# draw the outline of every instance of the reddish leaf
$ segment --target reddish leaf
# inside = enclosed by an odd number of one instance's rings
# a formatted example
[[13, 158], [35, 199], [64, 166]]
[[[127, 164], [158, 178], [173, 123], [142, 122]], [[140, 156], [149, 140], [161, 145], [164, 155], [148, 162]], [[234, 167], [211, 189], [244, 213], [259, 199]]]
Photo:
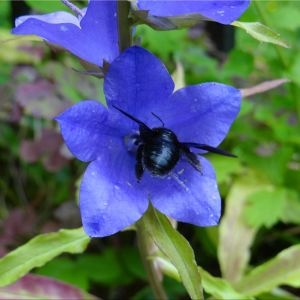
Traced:
[[78, 300], [82, 299], [84, 300], [88, 299], [95, 300], [99, 298], [89, 294], [82, 290], [76, 287], [66, 283], [43, 276], [28, 274], [22, 278], [15, 283], [5, 287], [0, 288], [0, 299], [56, 299], [54, 300], [63, 299], [74, 299]]
[[63, 143], [61, 135], [53, 129], [48, 128], [42, 130], [41, 136], [37, 139], [33, 141], [27, 140], [23, 140], [21, 144], [20, 151], [20, 155], [22, 159], [30, 163], [36, 162], [37, 160], [42, 159], [44, 165], [47, 170], [53, 172], [57, 171], [69, 162], [69, 158], [64, 156], [61, 150]]
[[15, 97], [17, 102], [20, 106], [24, 108], [25, 112], [30, 115], [41, 118], [52, 119], [62, 111], [70, 106], [70, 102], [63, 99], [58, 95], [56, 93], [57, 86], [50, 81], [43, 79], [38, 79], [33, 82], [23, 83], [17, 86]]

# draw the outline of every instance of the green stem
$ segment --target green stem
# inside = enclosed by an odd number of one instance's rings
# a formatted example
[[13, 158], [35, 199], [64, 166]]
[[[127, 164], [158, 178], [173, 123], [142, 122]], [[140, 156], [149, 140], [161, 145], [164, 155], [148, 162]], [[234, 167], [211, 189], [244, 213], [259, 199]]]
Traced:
[[118, 26], [119, 40], [119, 46], [120, 52], [122, 52], [127, 48], [131, 46], [132, 39], [131, 36], [131, 32], [129, 16], [130, 8], [130, 3], [127, 1], [122, 0], [118, 0], [117, 5]]
[[153, 241], [150, 237], [148, 233], [146, 232], [145, 225], [142, 218], [136, 223], [138, 243], [139, 249], [144, 266], [146, 270], [147, 276], [151, 287], [155, 297], [155, 299], [163, 300], [167, 300], [168, 298], [163, 287], [160, 279], [160, 275], [158, 271], [155, 267], [152, 260], [150, 258], [151, 254], [151, 248], [153, 248]]

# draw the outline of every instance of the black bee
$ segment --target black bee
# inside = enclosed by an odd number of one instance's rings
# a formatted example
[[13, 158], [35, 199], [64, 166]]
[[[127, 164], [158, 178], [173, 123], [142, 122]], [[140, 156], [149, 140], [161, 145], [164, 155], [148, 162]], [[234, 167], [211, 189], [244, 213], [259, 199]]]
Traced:
[[201, 173], [201, 165], [196, 154], [190, 151], [190, 148], [195, 148], [231, 157], [236, 157], [236, 156], [223, 150], [208, 145], [189, 142], [179, 142], [176, 135], [172, 130], [164, 127], [164, 124], [160, 118], [152, 112], [152, 114], [161, 121], [163, 127], [150, 128], [144, 123], [128, 113], [113, 105], [113, 107], [126, 116], [137, 123], [139, 126], [139, 134], [134, 136], [137, 147], [136, 156], [135, 174], [139, 182], [146, 168], [152, 175], [161, 176], [168, 174], [176, 165], [182, 155], [184, 155], [189, 163], [199, 172]]

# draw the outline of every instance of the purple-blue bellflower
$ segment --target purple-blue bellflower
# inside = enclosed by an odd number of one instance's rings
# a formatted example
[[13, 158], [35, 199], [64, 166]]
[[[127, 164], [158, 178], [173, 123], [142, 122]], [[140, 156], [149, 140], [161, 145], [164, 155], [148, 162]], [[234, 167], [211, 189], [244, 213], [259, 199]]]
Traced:
[[78, 16], [62, 11], [52, 13], [43, 15], [33, 15], [23, 16], [16, 19], [16, 26], [12, 31], [13, 34], [28, 35], [36, 35], [51, 43], [58, 45], [66, 49], [82, 59], [101, 67], [104, 61], [110, 62], [119, 55], [117, 20], [117, 1], [108, 1], [90, 0], [87, 8], [81, 10], [82, 14]]
[[104, 91], [107, 103], [107, 107], [94, 100], [83, 101], [66, 110], [56, 118], [60, 125], [62, 134], [66, 144], [75, 157], [82, 161], [89, 163], [82, 180], [79, 193], [81, 214], [84, 230], [91, 237], [101, 237], [111, 235], [134, 223], [144, 214], [150, 202], [159, 211], [179, 221], [202, 226], [216, 225], [220, 219], [221, 203], [214, 170], [209, 161], [201, 156], [197, 156], [201, 165], [201, 172], [194, 169], [183, 156], [168, 174], [161, 176], [154, 175], [146, 169], [141, 179], [138, 181], [135, 174], [136, 154], [134, 146], [139, 130], [139, 125], [119, 111], [116, 107], [121, 109], [143, 122], [150, 128], [164, 127], [173, 131], [180, 142], [194, 142], [217, 147], [225, 137], [240, 108], [241, 94], [239, 90], [227, 85], [213, 82], [187, 86], [174, 92], [174, 83], [166, 68], [160, 60], [143, 48], [135, 46], [129, 48], [112, 62], [104, 79]]
[[[63, 11], [42, 15], [33, 15], [23, 16], [16, 19], [16, 25], [12, 32], [13, 34], [28, 35], [36, 35], [51, 43], [58, 45], [66, 49], [82, 59], [101, 67], [104, 61], [110, 62], [119, 55], [118, 31], [117, 8], [117, 1], [108, 1], [90, 0], [86, 9], [81, 10], [81, 15], [77, 16]], [[175, 1], [137, 0], [137, 6], [139, 9], [148, 10], [150, 14], [158, 16], [174, 16], [186, 14], [200, 14], [214, 21], [225, 24], [229, 24], [238, 18], [249, 6], [250, 0], [228, 1], [219, 0], [217, 1]]]

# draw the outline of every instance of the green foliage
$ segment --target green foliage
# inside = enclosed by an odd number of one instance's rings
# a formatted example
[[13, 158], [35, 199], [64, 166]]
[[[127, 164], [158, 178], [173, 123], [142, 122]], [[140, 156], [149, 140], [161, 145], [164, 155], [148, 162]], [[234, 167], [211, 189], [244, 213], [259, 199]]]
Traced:
[[254, 269], [244, 278], [240, 282], [236, 284], [236, 288], [243, 293], [249, 295], [253, 296], [258, 295], [263, 292], [270, 291], [276, 287], [280, 285], [286, 284], [295, 287], [300, 287], [300, 249], [299, 245], [295, 245], [281, 252], [273, 259], [265, 263]]
[[21, 246], [0, 259], [0, 286], [8, 285], [24, 275], [34, 268], [41, 266], [55, 257], [63, 253], [80, 253], [84, 251], [90, 240], [80, 227], [79, 229], [69, 230], [61, 230], [55, 233], [51, 233], [39, 235], [34, 238], [27, 243]]
[[39, 13], [50, 13], [56, 11], [63, 11], [63, 10], [67, 11], [68, 9], [63, 5], [61, 1], [57, 0], [46, 0], [38, 2], [35, 0], [26, 0], [27, 3], [31, 8]]
[[203, 283], [203, 287], [206, 292], [211, 295], [216, 299], [243, 299], [247, 300], [252, 298], [247, 296], [243, 294], [236, 291], [226, 280], [219, 278], [217, 278], [213, 276], [204, 270], [200, 268], [200, 272], [202, 277]]
[[[234, 85], [239, 88], [248, 88], [266, 80], [289, 78], [290, 82], [273, 90], [244, 99], [239, 116], [221, 147], [236, 154], [238, 158], [234, 159], [211, 155], [207, 156], [215, 167], [221, 193], [224, 200], [224, 213], [219, 227], [203, 229], [181, 224], [178, 228], [183, 232], [190, 244], [171, 226], [168, 220], [158, 213], [153, 213], [144, 220], [148, 233], [160, 249], [151, 259], [159, 262], [165, 275], [164, 284], [170, 299], [180, 298], [184, 293], [183, 286], [175, 280], [181, 280], [193, 298], [201, 298], [201, 278], [205, 296], [215, 299], [296, 299], [299, 294], [299, 255], [300, 193], [300, 123], [300, 6], [291, 1], [252, 1], [249, 8], [239, 21], [235, 23], [235, 45], [229, 54], [219, 53], [201, 26], [188, 29], [160, 32], [143, 25], [136, 28], [135, 39], [165, 61], [170, 70], [176, 70], [176, 82], [180, 87], [183, 83], [192, 84], [208, 81], [217, 81]], [[103, 298], [153, 299], [153, 295], [145, 283], [146, 275], [138, 255], [134, 237], [125, 233], [95, 242], [96, 246], [79, 256], [56, 257], [62, 253], [82, 253], [90, 240], [81, 230], [65, 231], [38, 236], [23, 246], [16, 248], [37, 232], [21, 236], [18, 231], [32, 222], [27, 211], [25, 221], [12, 217], [15, 208], [29, 207], [38, 214], [36, 231], [40, 232], [46, 228], [70, 226], [66, 220], [72, 219], [69, 207], [61, 218], [67, 223], [59, 223], [57, 216], [65, 201], [75, 202], [75, 186], [83, 170], [82, 164], [74, 163], [64, 147], [60, 146], [58, 153], [63, 153], [69, 161], [53, 173], [46, 169], [48, 154], [44, 151], [36, 161], [26, 161], [21, 150], [24, 140], [40, 141], [44, 129], [57, 130], [51, 119], [62, 103], [67, 106], [82, 99], [101, 99], [102, 82], [72, 70], [82, 68], [73, 56], [56, 51], [50, 51], [38, 38], [13, 36], [1, 27], [0, 77], [1, 102], [0, 107], [0, 164], [0, 215], [4, 218], [0, 238], [0, 250], [15, 249], [0, 260], [0, 286], [11, 283], [38, 266], [36, 272], [71, 283], [86, 290], [92, 290]], [[38, 13], [67, 9], [58, 1], [39, 1], [29, 0], [29, 5]], [[17, 93], [23, 85], [38, 90], [41, 85], [41, 79], [46, 80], [51, 87], [43, 99], [31, 94], [21, 93], [22, 97], [18, 100]], [[9, 28], [9, 1], [0, 1], [0, 26]], [[6, 235], [15, 236], [15, 244], [5, 244]], [[184, 20], [177, 20], [175, 24], [184, 25]], [[195, 257], [202, 267], [197, 269]], [[21, 116], [11, 114], [16, 110]]]
[[159, 248], [169, 259], [176, 268], [180, 276], [180, 278], [186, 289], [192, 299], [203, 299], [200, 274], [198, 270], [192, 249], [186, 239], [174, 229], [166, 216], [158, 212], [151, 206], [150, 206], [147, 212], [139, 222], [145, 232], [149, 234]]
[[260, 184], [264, 184], [261, 178], [259, 181], [257, 174], [249, 173], [244, 173], [242, 178], [237, 179], [232, 185], [226, 200], [226, 210], [219, 227], [219, 238], [218, 257], [223, 277], [230, 282], [238, 281], [243, 275], [250, 259], [250, 248], [256, 233], [256, 229], [251, 227], [246, 223], [243, 215], [247, 205], [247, 197], [260, 188]]
[[290, 47], [280, 38], [280, 35], [268, 27], [258, 22], [243, 22], [235, 21], [231, 24], [233, 25], [240, 28], [244, 29], [247, 33], [256, 39], [262, 42], [272, 43], [273, 44], [281, 46], [286, 48]]
[[[123, 256], [122, 259], [119, 259], [120, 255], [115, 249], [110, 248], [106, 248], [101, 254], [83, 254], [75, 259], [70, 257], [58, 257], [37, 270], [37, 273], [43, 275], [51, 276], [66, 282], [76, 285], [84, 290], [88, 290], [90, 287], [92, 282], [96, 282], [104, 285], [111, 286], [130, 283], [135, 277], [132, 273], [127, 271], [127, 269], [124, 265], [127, 259], [127, 256], [131, 256], [128, 251], [126, 257]], [[132, 268], [141, 269], [141, 264], [139, 260], [138, 262], [134, 262]], [[131, 249], [131, 253], [135, 255], [138, 259], [138, 253]]]
[[168, 32], [164, 31], [156, 31], [149, 27], [145, 25], [137, 26], [136, 37], [142, 37], [142, 41], [145, 46], [151, 45], [152, 51], [159, 54], [162, 59], [166, 61], [172, 55], [178, 51], [183, 49], [185, 45], [184, 43], [178, 43], [179, 40], [183, 42], [186, 35], [186, 30], [182, 29], [183, 30], [176, 30]]
[[[259, 227], [263, 226], [270, 227], [277, 223], [281, 218], [282, 214], [285, 213], [285, 205], [288, 200], [287, 195], [287, 191], [283, 189], [278, 188], [272, 189], [272, 187], [266, 187], [263, 189], [255, 192], [250, 195], [247, 200], [247, 207], [245, 211], [245, 218], [247, 223], [252, 227]], [[270, 207], [272, 207], [272, 210], [270, 214]]]

